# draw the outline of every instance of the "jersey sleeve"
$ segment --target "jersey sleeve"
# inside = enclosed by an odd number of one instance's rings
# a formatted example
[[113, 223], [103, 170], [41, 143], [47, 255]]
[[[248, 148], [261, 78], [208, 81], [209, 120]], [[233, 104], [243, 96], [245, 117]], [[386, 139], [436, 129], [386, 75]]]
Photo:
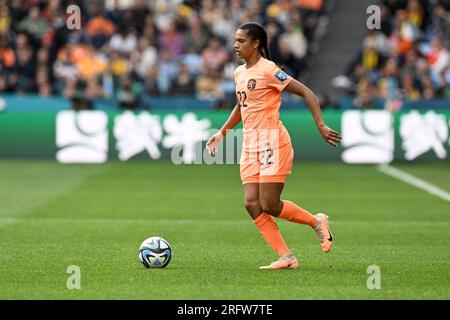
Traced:
[[271, 87], [281, 92], [292, 80], [293, 78], [280, 69], [278, 66], [273, 63], [271, 63], [266, 70], [266, 76], [267, 86]]

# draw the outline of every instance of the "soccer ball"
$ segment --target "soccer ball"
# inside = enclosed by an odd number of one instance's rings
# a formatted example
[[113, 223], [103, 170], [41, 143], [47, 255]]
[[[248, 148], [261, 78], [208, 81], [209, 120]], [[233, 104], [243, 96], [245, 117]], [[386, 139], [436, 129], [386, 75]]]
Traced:
[[167, 266], [171, 259], [172, 255], [172, 251], [170, 246], [168, 242], [164, 239], [156, 236], [157, 237], [151, 237], [143, 241], [139, 249], [139, 254], [138, 256], [141, 263], [147, 268], [163, 268]]

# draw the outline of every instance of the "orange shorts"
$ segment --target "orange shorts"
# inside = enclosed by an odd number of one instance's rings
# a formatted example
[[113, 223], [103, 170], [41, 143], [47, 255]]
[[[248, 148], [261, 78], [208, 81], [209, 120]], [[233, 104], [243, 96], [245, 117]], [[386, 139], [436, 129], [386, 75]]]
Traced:
[[263, 151], [259, 151], [252, 152], [243, 150], [241, 155], [240, 164], [240, 172], [242, 184], [255, 183], [285, 183], [287, 175], [291, 174], [294, 156], [294, 152], [291, 144], [290, 143], [280, 148], [270, 149]]

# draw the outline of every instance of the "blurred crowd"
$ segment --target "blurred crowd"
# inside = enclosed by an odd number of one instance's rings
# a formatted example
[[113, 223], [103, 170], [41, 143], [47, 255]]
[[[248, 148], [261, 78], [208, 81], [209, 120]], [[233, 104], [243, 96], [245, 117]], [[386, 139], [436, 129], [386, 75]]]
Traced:
[[[226, 0], [222, 1], [202, 0], [107, 0], [74, 1], [53, 0], [0, 0], [0, 92], [37, 93], [42, 96], [62, 95], [75, 101], [80, 108], [89, 108], [91, 99], [102, 98], [116, 98], [122, 107], [131, 108], [144, 104], [147, 98], [153, 96], [192, 95], [202, 99], [220, 100], [234, 95], [233, 69], [241, 63], [233, 52], [234, 33], [238, 26], [249, 21], [256, 21], [265, 26], [268, 32], [273, 60], [285, 67], [287, 73], [299, 78], [308, 54], [308, 47], [313, 40], [325, 0]], [[77, 11], [67, 10], [72, 4], [81, 9], [77, 20]]]
[[369, 30], [362, 44], [361, 49], [349, 67], [345, 76], [338, 77], [334, 80], [335, 86], [345, 88], [350, 94], [355, 95], [354, 106], [361, 108], [370, 108], [376, 106], [376, 101], [383, 101], [383, 106], [391, 110], [399, 110], [405, 101], [441, 99], [450, 99], [450, 56], [449, 52], [450, 40], [450, 0], [382, 0], [381, 5], [381, 22], [380, 29]]

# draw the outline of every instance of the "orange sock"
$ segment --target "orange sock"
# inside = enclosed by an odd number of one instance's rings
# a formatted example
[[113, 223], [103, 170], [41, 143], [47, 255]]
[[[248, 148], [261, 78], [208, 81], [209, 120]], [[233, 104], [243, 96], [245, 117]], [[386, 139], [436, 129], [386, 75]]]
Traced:
[[267, 242], [277, 253], [280, 256], [288, 254], [290, 251], [286, 245], [283, 239], [275, 221], [269, 214], [262, 213], [253, 221], [259, 230], [261, 234]]
[[287, 200], [283, 200], [284, 203], [282, 211], [278, 217], [295, 223], [304, 224], [311, 226], [313, 228], [315, 228], [317, 224], [317, 218], [311, 214], [307, 211], [298, 206], [292, 202]]

